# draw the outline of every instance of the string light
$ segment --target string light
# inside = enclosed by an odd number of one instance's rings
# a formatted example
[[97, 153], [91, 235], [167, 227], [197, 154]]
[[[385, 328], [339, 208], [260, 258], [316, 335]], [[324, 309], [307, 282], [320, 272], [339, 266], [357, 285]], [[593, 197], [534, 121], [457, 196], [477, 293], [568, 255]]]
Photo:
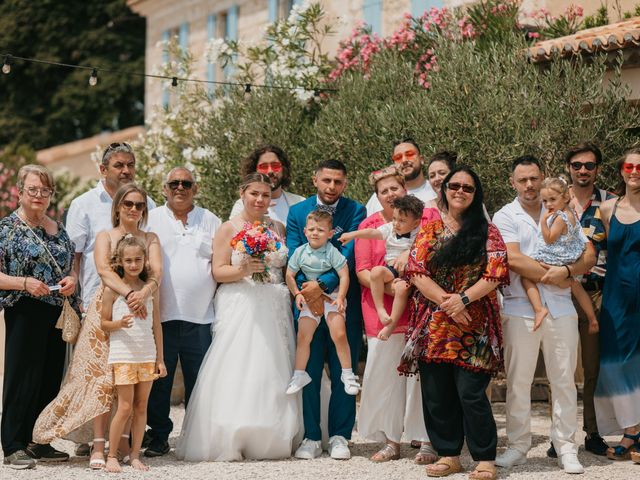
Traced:
[[177, 86], [178, 81], [208, 84], [234, 86], [243, 86], [246, 95], [251, 93], [251, 88], [263, 88], [296, 91], [313, 91], [315, 96], [318, 91], [318, 95], [323, 92], [336, 92], [336, 89], [328, 88], [318, 88], [292, 87], [279, 85], [257, 84], [244, 83], [225, 81], [206, 80], [195, 78], [185, 78], [173, 76], [141, 73], [140, 72], [120, 70], [83, 65], [77, 65], [32, 58], [16, 56], [5, 53], [0, 53], [0, 57], [4, 56], [4, 63], [2, 69], [3, 73], [8, 74], [11, 70], [11, 66], [14, 60], [19, 60], [25, 62], [85, 70], [91, 70], [89, 84], [93, 87], [97, 82], [97, 75], [98, 69], [103, 73], [109, 73], [124, 76], [124, 75], [167, 80], [171, 80], [172, 86]]
[[9, 74], [11, 71], [11, 55], [5, 55], [5, 58], [4, 63], [2, 67], [2, 72], [5, 74]]
[[249, 100], [251, 96], [251, 84], [247, 83], [245, 84], [244, 93], [244, 100]]

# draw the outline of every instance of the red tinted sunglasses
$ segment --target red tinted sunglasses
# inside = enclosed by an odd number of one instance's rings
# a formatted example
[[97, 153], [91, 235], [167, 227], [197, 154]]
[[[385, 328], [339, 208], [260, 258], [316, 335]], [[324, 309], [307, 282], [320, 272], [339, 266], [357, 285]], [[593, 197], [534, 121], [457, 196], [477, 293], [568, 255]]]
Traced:
[[413, 160], [418, 154], [418, 152], [414, 150], [410, 150], [405, 152], [395, 154], [391, 157], [393, 161], [393, 162], [398, 163], [403, 161], [403, 158], [407, 158], [409, 160]]
[[631, 174], [634, 170], [634, 168], [637, 173], [640, 173], [640, 164], [624, 163], [622, 165], [622, 170], [626, 173]]
[[263, 163], [256, 166], [256, 170], [258, 173], [262, 173], [266, 174], [270, 170], [274, 172], [278, 172], [282, 171], [283, 167], [281, 162], [272, 162], [270, 163]]

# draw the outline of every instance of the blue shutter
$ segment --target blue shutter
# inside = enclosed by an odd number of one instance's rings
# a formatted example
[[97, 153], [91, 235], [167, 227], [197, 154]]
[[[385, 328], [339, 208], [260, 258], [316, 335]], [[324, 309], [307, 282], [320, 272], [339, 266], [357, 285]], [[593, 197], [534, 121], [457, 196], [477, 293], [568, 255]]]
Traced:
[[[214, 14], [210, 14], [207, 19], [207, 39], [210, 40], [216, 37], [217, 23], [217, 16]], [[207, 81], [216, 81], [216, 66], [212, 63], [207, 63]], [[215, 85], [210, 83], [208, 89], [210, 93], [214, 90]]]
[[188, 23], [184, 22], [186, 23], [181, 24], [179, 30], [179, 44], [180, 48], [184, 50], [188, 49], [188, 43], [189, 27]]
[[268, 0], [268, 22], [273, 23], [277, 21], [279, 16], [279, 0]]
[[[162, 94], [162, 104], [163, 108], [167, 108], [169, 105], [169, 101], [170, 97], [169, 90], [165, 87], [163, 87]], [[162, 33], [162, 40], [164, 43], [166, 45], [170, 42], [170, 33], [168, 29]], [[165, 64], [169, 62], [169, 54], [166, 46], [165, 45], [163, 52], [162, 59]]]
[[[237, 5], [233, 5], [227, 12], [226, 23], [226, 39], [231, 40], [237, 41], [238, 37], [238, 13], [239, 9]], [[225, 70], [225, 77], [228, 78], [233, 72], [233, 66], [228, 64]]]
[[373, 32], [378, 34], [382, 34], [382, 0], [364, 0], [363, 5], [363, 18], [366, 24], [371, 27]]
[[443, 7], [443, 0], [411, 0], [411, 12], [414, 17], [420, 17], [424, 12], [429, 10], [434, 7], [439, 8]]

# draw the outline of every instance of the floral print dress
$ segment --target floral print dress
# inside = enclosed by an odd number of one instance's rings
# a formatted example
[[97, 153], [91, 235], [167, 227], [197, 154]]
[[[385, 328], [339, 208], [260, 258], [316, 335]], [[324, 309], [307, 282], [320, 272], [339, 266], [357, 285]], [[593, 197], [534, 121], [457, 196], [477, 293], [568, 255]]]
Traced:
[[[469, 370], [491, 374], [497, 373], [503, 366], [502, 345], [502, 333], [496, 289], [466, 307], [472, 321], [465, 325], [455, 322], [433, 302], [427, 298], [416, 288], [410, 300], [409, 326], [406, 334], [407, 342], [398, 371], [403, 374], [417, 374], [418, 362], [449, 363]], [[474, 264], [451, 268], [436, 268], [431, 261], [434, 254], [452, 234], [446, 229], [441, 219], [437, 219], [423, 225], [417, 236], [410, 254], [406, 277], [426, 275], [448, 293], [461, 293], [473, 285], [481, 278], [504, 285], [509, 284], [509, 274], [506, 247], [498, 230], [493, 224], [489, 224], [485, 258]]]

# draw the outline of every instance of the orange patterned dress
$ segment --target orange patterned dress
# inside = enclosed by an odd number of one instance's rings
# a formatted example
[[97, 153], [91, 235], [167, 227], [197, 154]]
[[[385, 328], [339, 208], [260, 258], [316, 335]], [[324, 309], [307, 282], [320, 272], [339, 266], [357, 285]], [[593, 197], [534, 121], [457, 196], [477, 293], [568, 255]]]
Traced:
[[112, 368], [108, 363], [109, 347], [108, 338], [101, 328], [101, 313], [103, 288], [101, 287], [94, 298], [82, 323], [82, 327], [74, 350], [72, 360], [58, 395], [42, 412], [36, 422], [33, 433], [33, 441], [45, 445], [57, 438], [65, 438], [80, 443], [86, 443], [92, 440], [92, 420], [98, 416], [111, 410], [114, 393]]
[[[492, 374], [496, 373], [503, 367], [502, 346], [502, 331], [496, 290], [466, 306], [472, 320], [466, 325], [455, 322], [434, 303], [428, 299], [416, 288], [411, 298], [409, 326], [406, 334], [407, 342], [398, 371], [405, 375], [417, 374], [418, 362], [450, 363], [466, 369]], [[509, 284], [509, 274], [506, 247], [497, 227], [490, 223], [488, 227], [487, 252], [486, 258], [474, 264], [451, 268], [435, 268], [431, 261], [434, 254], [451, 235], [440, 218], [423, 225], [411, 250], [406, 277], [426, 275], [448, 293], [461, 293], [473, 285], [481, 278], [504, 285]]]

